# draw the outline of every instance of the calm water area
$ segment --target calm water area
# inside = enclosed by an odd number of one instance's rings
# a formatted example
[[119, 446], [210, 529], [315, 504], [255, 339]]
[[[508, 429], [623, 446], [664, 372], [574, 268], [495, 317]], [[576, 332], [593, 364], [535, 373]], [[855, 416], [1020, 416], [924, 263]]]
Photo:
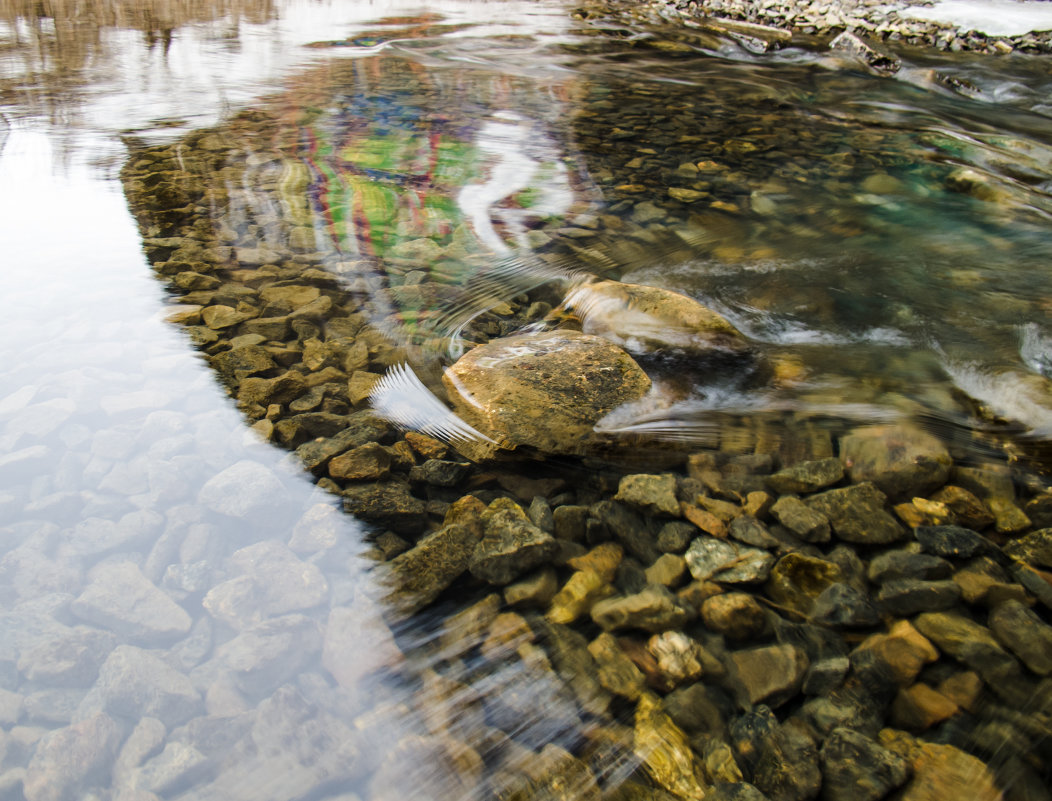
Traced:
[[[767, 42], [732, 30], [670, 23], [654, 15], [577, 10], [563, 2], [280, 0], [0, 0], [0, 798], [4, 801], [370, 801], [374, 799], [653, 799], [964, 798], [1049, 799], [1052, 722], [1050, 606], [1052, 423], [1052, 77], [1048, 57], [899, 51], [900, 69], [884, 75], [818, 41]], [[527, 433], [516, 450], [474, 464], [483, 437], [454, 413], [441, 373], [475, 345], [513, 334], [581, 328], [604, 335], [638, 359], [652, 389], [600, 418], [594, 448], [550, 448]], [[887, 490], [888, 540], [808, 538], [769, 504], [858, 479], [837, 477], [818, 485], [764, 484], [770, 472], [834, 459], [845, 433], [870, 424], [913, 427], [948, 453], [940, 483]], [[749, 359], [705, 352], [619, 295], [612, 307], [590, 296], [595, 279], [672, 290], [724, 316], [748, 341]], [[879, 615], [842, 618], [765, 585], [773, 562], [797, 551], [839, 573], [801, 579], [881, 596]], [[543, 561], [517, 561], [504, 578], [466, 561], [432, 586], [468, 532], [500, 519], [545, 540]], [[883, 696], [853, 649], [910, 618], [941, 649]], [[771, 553], [760, 574], [705, 573], [692, 555], [703, 531], [726, 543], [731, 537]], [[658, 586], [677, 623], [611, 624], [588, 608]], [[938, 601], [894, 601], [873, 568], [890, 541], [908, 557], [935, 561], [902, 574]], [[949, 522], [982, 531], [997, 553], [913, 542], [908, 532]], [[672, 511], [631, 499], [623, 475], [675, 475]], [[706, 602], [733, 589], [749, 622], [723, 628]], [[1036, 656], [1011, 637], [1007, 606], [1038, 628]], [[547, 606], [571, 576], [596, 577], [562, 613]], [[764, 676], [800, 671], [794, 686], [753, 689], [748, 650]], [[970, 517], [935, 492], [949, 481], [985, 507]], [[583, 569], [579, 560], [616, 540], [620, 565]], [[565, 401], [545, 395], [515, 414], [531, 424]], [[1037, 537], [1020, 562], [1000, 556], [1018, 537]], [[734, 531], [743, 509], [773, 535]], [[946, 612], [969, 622], [948, 635], [935, 617]], [[842, 765], [866, 763], [876, 790]], [[871, 695], [837, 697], [842, 681]], [[815, 779], [783, 766], [814, 764]]]

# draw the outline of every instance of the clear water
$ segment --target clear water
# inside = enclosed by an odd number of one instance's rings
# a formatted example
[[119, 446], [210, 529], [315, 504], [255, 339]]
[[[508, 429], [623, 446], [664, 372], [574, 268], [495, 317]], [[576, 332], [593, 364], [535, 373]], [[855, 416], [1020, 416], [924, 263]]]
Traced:
[[[0, 796], [30, 799], [298, 799], [511, 797], [549, 743], [583, 754], [609, 789], [636, 769], [616, 712], [589, 706], [589, 676], [575, 674], [571, 645], [549, 644], [553, 658], [516, 634], [480, 645], [471, 617], [394, 616], [375, 577], [370, 527], [339, 511], [339, 501], [237, 409], [183, 327], [167, 321], [180, 302], [150, 270], [171, 231], [127, 167], [162, 152], [218, 203], [180, 212], [179, 224], [203, 224], [231, 246], [284, 247], [295, 228], [305, 262], [331, 271], [337, 292], [385, 336], [391, 364], [405, 358], [429, 387], [467, 343], [504, 332], [502, 304], [559, 298], [589, 274], [684, 292], [726, 315], [780, 371], [778, 378], [714, 376], [659, 353], [645, 360], [659, 387], [650, 402], [603, 421], [613, 440], [692, 450], [768, 430], [788, 440], [817, 426], [834, 433], [863, 420], [916, 419], [948, 439], [962, 461], [1016, 460], [1041, 474], [1052, 429], [1052, 274], [1052, 78], [1040, 59], [910, 55], [893, 79], [801, 47], [758, 56], [732, 38], [636, 22], [576, 21], [560, 3], [469, 2], [395, 3], [70, 4], [43, 15], [28, 3], [0, 1], [0, 518]], [[441, 241], [443, 258], [414, 262], [414, 242]], [[223, 172], [209, 167], [207, 152], [223, 154]], [[479, 598], [449, 599], [443, 615]], [[425, 192], [413, 180], [424, 171], [434, 180]], [[122, 721], [111, 732], [98, 711]]]

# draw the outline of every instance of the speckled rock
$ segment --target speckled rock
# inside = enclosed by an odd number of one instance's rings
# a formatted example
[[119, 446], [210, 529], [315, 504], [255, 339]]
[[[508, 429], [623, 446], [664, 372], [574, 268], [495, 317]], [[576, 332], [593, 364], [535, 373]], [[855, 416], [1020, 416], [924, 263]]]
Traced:
[[525, 444], [546, 452], [563, 453], [579, 451], [589, 440], [597, 421], [620, 405], [641, 398], [651, 386], [647, 376], [624, 350], [599, 337], [567, 330], [560, 330], [495, 339], [470, 351], [447, 370], [442, 378], [456, 412], [473, 427], [509, 448]]
[[631, 628], [637, 628], [653, 632], [659, 632], [680, 627], [694, 616], [693, 612], [680, 602], [666, 588], [658, 586], [647, 586], [641, 592], [627, 596], [612, 597], [598, 602], [591, 608], [591, 616], [597, 625], [607, 631]]
[[1052, 675], [1052, 627], [1045, 623], [1031, 610], [1018, 601], [1010, 600], [998, 605], [991, 613], [989, 619], [990, 628], [997, 640], [1012, 652], [1032, 671], [1041, 676]]
[[818, 749], [812, 736], [800, 720], [791, 718], [778, 726], [763, 745], [753, 776], [753, 783], [772, 801], [807, 801], [817, 796], [822, 783], [822, 776], [818, 763]]
[[887, 500], [886, 496], [871, 483], [866, 482], [843, 488], [829, 490], [809, 497], [806, 502], [811, 509], [825, 516], [830, 522], [836, 537], [843, 541], [871, 545], [890, 543], [906, 537], [906, 532], [884, 508]]
[[867, 736], [847, 728], [836, 728], [826, 739], [821, 750], [821, 763], [823, 774], [822, 792], [824, 801], [878, 801], [907, 781], [910, 770], [908, 762], [902, 757], [884, 748]]
[[398, 606], [408, 613], [423, 608], [428, 605], [459, 576], [467, 570], [481, 533], [467, 525], [452, 523], [423, 538], [413, 548], [385, 564], [386, 575], [385, 579]]
[[695, 538], [685, 555], [690, 574], [697, 580], [711, 580], [723, 583], [749, 583], [762, 581], [766, 579], [775, 561], [774, 557], [765, 551], [706, 536]]
[[509, 583], [515, 578], [549, 561], [557, 550], [557, 543], [551, 535], [535, 526], [520, 506], [508, 498], [497, 498], [481, 516], [485, 534], [476, 546], [468, 568], [473, 575], [493, 584], [504, 585]]
[[634, 749], [646, 771], [656, 783], [684, 801], [702, 801], [705, 797], [705, 789], [696, 768], [690, 743], [686, 736], [662, 710], [659, 701], [649, 693], [644, 693], [638, 702], [635, 715]]
[[840, 460], [835, 458], [828, 458], [817, 460], [802, 462], [783, 469], [767, 477], [767, 483], [778, 494], [796, 493], [810, 493], [837, 483], [843, 478], [844, 468]]
[[806, 542], [818, 543], [829, 542], [831, 535], [829, 520], [824, 515], [810, 507], [801, 500], [791, 495], [782, 495], [771, 508], [771, 514], [784, 526]]
[[660, 475], [637, 474], [624, 476], [620, 479], [618, 491], [613, 499], [627, 503], [648, 514], [675, 517], [680, 516], [680, 507], [676, 495], [676, 483], [675, 476], [668, 474]]
[[748, 639], [761, 633], [766, 628], [766, 612], [762, 605], [751, 594], [736, 592], [714, 595], [703, 602], [700, 609], [701, 617], [709, 629], [733, 639]]
[[914, 531], [914, 535], [926, 552], [943, 558], [966, 559], [981, 554], [995, 552], [996, 548], [990, 541], [977, 532], [960, 526], [944, 525], [942, 526], [919, 526]]

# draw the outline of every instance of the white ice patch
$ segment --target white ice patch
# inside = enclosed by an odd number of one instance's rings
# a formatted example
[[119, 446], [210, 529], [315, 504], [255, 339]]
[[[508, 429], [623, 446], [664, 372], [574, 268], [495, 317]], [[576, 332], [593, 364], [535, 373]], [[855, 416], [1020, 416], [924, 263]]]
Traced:
[[933, 7], [913, 6], [898, 10], [900, 15], [908, 18], [947, 23], [964, 30], [972, 30], [991, 36], [1017, 36], [1033, 31], [1052, 30], [1052, 3], [1036, 0], [939, 0]]

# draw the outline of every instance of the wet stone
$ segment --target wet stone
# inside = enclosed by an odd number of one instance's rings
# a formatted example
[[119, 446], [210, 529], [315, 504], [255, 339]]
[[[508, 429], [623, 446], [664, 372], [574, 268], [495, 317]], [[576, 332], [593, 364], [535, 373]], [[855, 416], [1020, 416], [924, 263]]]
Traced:
[[896, 616], [907, 617], [920, 612], [934, 612], [953, 608], [961, 599], [961, 589], [954, 581], [925, 581], [917, 579], [904, 578], [887, 581], [881, 587], [876, 596], [876, 600], [881, 609]]
[[871, 664], [875, 661], [880, 667], [897, 685], [904, 686], [912, 683], [924, 666], [937, 660], [941, 654], [909, 621], [901, 620], [892, 625], [888, 632], [875, 634], [867, 638], [852, 654], [852, 662]]
[[742, 640], [752, 638], [762, 633], [766, 627], [766, 610], [751, 594], [733, 592], [713, 596], [703, 601], [700, 608], [700, 614], [707, 628], [732, 639]]
[[826, 695], [840, 686], [843, 682], [851, 666], [848, 657], [829, 657], [811, 663], [802, 683], [801, 691], [807, 695]]
[[843, 541], [870, 545], [891, 543], [904, 538], [906, 533], [890, 514], [885, 511], [886, 496], [871, 483], [862, 483], [848, 487], [830, 490], [809, 497], [806, 502], [809, 507], [828, 518], [836, 536]]
[[386, 581], [393, 595], [393, 601], [407, 613], [419, 610], [427, 606], [458, 577], [467, 570], [479, 538], [480, 534], [467, 525], [452, 523], [423, 538], [410, 550], [387, 563]]
[[670, 521], [664, 525], [658, 533], [655, 543], [658, 550], [664, 553], [680, 553], [686, 550], [696, 533], [696, 528], [688, 523], [680, 521]]
[[18, 660], [18, 669], [28, 681], [50, 686], [73, 687], [87, 687], [94, 683], [101, 665], [117, 643], [117, 638], [111, 633], [84, 626], [76, 626], [50, 637], [23, 651]]
[[951, 656], [977, 672], [995, 690], [1011, 690], [1004, 682], [1011, 682], [1018, 672], [1019, 665], [1010, 654], [1006, 653], [988, 629], [963, 616], [944, 612], [932, 612], [919, 615], [915, 621], [915, 626], [922, 634], [933, 642], [940, 651]]
[[680, 516], [680, 509], [676, 494], [676, 479], [672, 474], [658, 475], [637, 474], [622, 477], [614, 499], [628, 504], [637, 508], [646, 514], [676, 517]]
[[636, 709], [634, 733], [634, 749], [647, 772], [658, 785], [684, 801], [701, 801], [705, 796], [705, 792], [697, 774], [690, 744], [686, 736], [661, 709], [659, 702], [648, 692], [641, 696]]
[[886, 551], [870, 561], [867, 574], [870, 581], [878, 584], [897, 579], [913, 579], [936, 580], [949, 578], [953, 572], [953, 566], [944, 559], [928, 554], [922, 554], [904, 550]]
[[572, 574], [570, 578], [554, 596], [546, 616], [553, 623], [568, 624], [587, 614], [597, 601], [614, 593], [614, 589], [596, 573], [590, 570], [580, 570]]
[[265, 621], [239, 634], [216, 649], [214, 661], [231, 672], [239, 689], [250, 696], [256, 696], [273, 690], [290, 679], [316, 658], [322, 647], [322, 636], [317, 623], [304, 615], [288, 615]]
[[951, 458], [941, 440], [912, 426], [882, 425], [856, 429], [841, 440], [841, 455], [852, 483], [871, 482], [889, 497], [898, 497], [907, 494], [922, 496], [946, 483], [952, 464]]
[[83, 717], [103, 711], [116, 718], [137, 721], [145, 717], [156, 718], [169, 727], [176, 726], [200, 714], [202, 707], [201, 698], [188, 677], [173, 668], [153, 653], [128, 645], [119, 645], [109, 656], [100, 669], [98, 680], [82, 703], [77, 715]]
[[341, 491], [344, 509], [360, 519], [389, 529], [397, 533], [413, 535], [418, 534], [426, 528], [426, 506], [425, 502], [411, 495], [409, 487], [400, 481], [390, 481], [349, 485]]
[[953, 798], [966, 798], [970, 801], [998, 801], [1003, 797], [998, 788], [992, 772], [981, 760], [952, 746], [920, 742], [918, 752], [909, 758], [913, 776], [899, 796], [902, 801], [942, 801]]
[[826, 588], [845, 579], [843, 571], [839, 565], [831, 561], [798, 553], [790, 553], [780, 559], [771, 570], [767, 586], [768, 596], [777, 603], [784, 605], [804, 614], [810, 614], [814, 602]]
[[99, 714], [47, 734], [38, 743], [33, 756], [27, 767], [22, 791], [26, 801], [66, 801], [79, 796], [83, 788], [103, 783], [113, 760], [116, 756], [122, 737], [121, 726], [107, 715]]
[[1041, 676], [1052, 675], [1052, 627], [1045, 623], [1031, 610], [1018, 601], [1010, 600], [999, 605], [990, 613], [989, 626], [997, 640], [1018, 657], [1031, 671]]
[[996, 547], [979, 533], [959, 526], [947, 525], [943, 526], [919, 526], [914, 531], [914, 535], [927, 553], [946, 558], [966, 559], [978, 555], [995, 551]]
[[1052, 568], [1052, 528], [1045, 528], [1029, 533], [1011, 541], [1004, 546], [1004, 553], [1013, 559], [1041, 568]]
[[504, 588], [504, 599], [509, 606], [518, 607], [546, 608], [559, 589], [558, 578], [554, 568], [544, 568], [522, 578]]
[[826, 739], [821, 750], [821, 764], [823, 775], [823, 797], [829, 801], [879, 801], [892, 791], [903, 785], [909, 777], [910, 769], [905, 759], [875, 742], [869, 737], [847, 728], [836, 728]]
[[692, 612], [677, 601], [676, 597], [664, 587], [648, 586], [638, 593], [632, 595], [615, 597], [599, 601], [592, 608], [590, 613], [594, 622], [606, 631], [637, 628], [653, 632], [659, 632], [680, 627], [694, 616]]
[[602, 633], [587, 646], [598, 667], [597, 678], [600, 684], [608, 691], [631, 700], [637, 700], [646, 690], [646, 679], [644, 675], [620, 647], [616, 639], [610, 633]]
[[893, 726], [910, 731], [921, 732], [949, 718], [958, 713], [958, 705], [923, 682], [918, 682], [900, 690], [892, 704], [890, 712], [890, 721]]
[[624, 545], [628, 552], [646, 564], [653, 563], [661, 555], [656, 546], [654, 537], [645, 518], [629, 506], [613, 500], [603, 500], [590, 507], [590, 514], [596, 528], [606, 534], [605, 538], [615, 539]]
[[552, 536], [533, 525], [522, 508], [509, 499], [499, 498], [492, 503], [482, 515], [484, 535], [475, 548], [469, 567], [472, 574], [488, 582], [499, 585], [509, 584], [516, 577], [549, 561], [556, 551], [557, 544]]
[[790, 495], [783, 495], [771, 508], [771, 514], [784, 526], [806, 542], [819, 543], [828, 542], [831, 536], [829, 521], [825, 516], [810, 507], [798, 498]]
[[880, 622], [880, 614], [877, 608], [866, 595], [850, 585], [840, 582], [829, 585], [815, 600], [811, 613], [812, 622], [836, 628], [863, 628], [873, 626]]
[[650, 387], [650, 380], [625, 351], [599, 337], [563, 330], [495, 339], [470, 351], [444, 373], [443, 379], [456, 412], [473, 427], [510, 447], [528, 445], [546, 452], [576, 452], [590, 439], [596, 422], [623, 403], [641, 398]]
[[783, 469], [767, 477], [767, 483], [778, 494], [796, 493], [811, 493], [837, 483], [843, 478], [844, 472], [842, 463], [836, 457], [804, 462]]
[[81, 619], [111, 630], [120, 636], [141, 643], [156, 644], [174, 641], [189, 632], [192, 622], [187, 612], [145, 577], [133, 562], [101, 563], [90, 573], [90, 582], [83, 592], [70, 606], [71, 611]]
[[387, 450], [377, 443], [367, 443], [336, 456], [328, 463], [328, 472], [331, 477], [338, 480], [373, 481], [383, 478], [388, 474], [391, 463], [391, 457]]
[[818, 764], [819, 758], [817, 745], [804, 724], [796, 719], [790, 719], [778, 726], [763, 745], [753, 776], [753, 784], [772, 801], [806, 801], [817, 796], [822, 783], [822, 775]]
[[471, 465], [467, 463], [431, 459], [426, 461], [421, 465], [412, 467], [409, 473], [409, 481], [419, 481], [433, 486], [446, 487], [454, 487], [461, 483], [471, 471]]
[[946, 485], [930, 496], [932, 501], [944, 504], [951, 513], [956, 523], [970, 529], [980, 531], [994, 523], [994, 517], [978, 497], [964, 488], [953, 485]]
[[556, 507], [553, 511], [553, 533], [557, 538], [575, 542], [585, 539], [586, 523], [589, 513], [588, 507], [577, 505], [563, 505]]
[[750, 583], [766, 580], [776, 559], [767, 552], [752, 548], [747, 548], [725, 540], [702, 536], [695, 539], [685, 554], [686, 561], [691, 574], [697, 580], [711, 580], [722, 583]]
[[768, 531], [766, 526], [751, 515], [743, 514], [733, 519], [728, 526], [728, 534], [734, 539], [740, 542], [760, 548], [776, 548], [781, 543]]
[[279, 514], [287, 508], [288, 493], [283, 484], [273, 472], [258, 462], [247, 460], [242, 460], [222, 471], [208, 480], [198, 494], [198, 502], [215, 512], [231, 517], [248, 519], [261, 522], [265, 520], [272, 521], [275, 514]]
[[773, 707], [783, 703], [798, 692], [809, 665], [809, 660], [803, 651], [791, 645], [772, 645], [732, 652], [730, 656], [734, 668], [732, 678], [740, 688], [745, 701], [754, 705], [764, 701]]

